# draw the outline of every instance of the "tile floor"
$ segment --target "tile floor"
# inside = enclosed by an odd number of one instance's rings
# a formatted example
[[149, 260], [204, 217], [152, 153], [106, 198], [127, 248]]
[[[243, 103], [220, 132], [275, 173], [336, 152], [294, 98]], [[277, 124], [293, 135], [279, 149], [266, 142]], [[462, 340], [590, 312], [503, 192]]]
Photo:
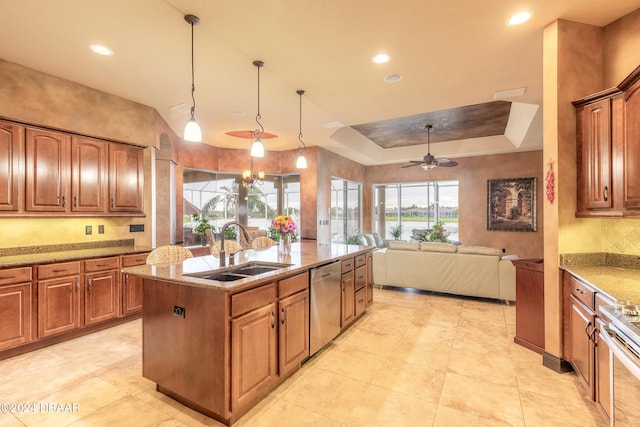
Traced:
[[[594, 403], [585, 398], [575, 374], [557, 374], [541, 365], [541, 356], [513, 343], [515, 328], [515, 307], [493, 302], [375, 289], [375, 302], [369, 312], [234, 425], [245, 427], [268, 426], [537, 426], [605, 426]], [[6, 406], [0, 406], [0, 426], [221, 426], [217, 422], [185, 407], [155, 391], [155, 385], [141, 376], [141, 320], [123, 325], [0, 362], [0, 403], [32, 404], [31, 412], [7, 413]]]

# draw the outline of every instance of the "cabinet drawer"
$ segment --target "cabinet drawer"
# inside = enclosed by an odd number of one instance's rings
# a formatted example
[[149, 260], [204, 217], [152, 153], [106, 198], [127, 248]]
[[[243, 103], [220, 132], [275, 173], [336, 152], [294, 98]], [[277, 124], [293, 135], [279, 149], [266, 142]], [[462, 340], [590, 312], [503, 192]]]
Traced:
[[356, 268], [355, 271], [355, 289], [357, 290], [364, 287], [366, 283], [366, 268], [363, 264], [362, 266]]
[[357, 317], [361, 314], [365, 312], [366, 308], [366, 290], [363, 288], [355, 292], [355, 317]]
[[308, 271], [304, 273], [300, 274], [280, 280], [278, 283], [278, 297], [281, 298], [291, 295], [300, 291], [308, 289], [309, 280], [309, 276]]
[[355, 262], [355, 258], [351, 257], [352, 258], [342, 259], [341, 264], [341, 269], [342, 273], [344, 273], [353, 270]]
[[592, 289], [588, 286], [571, 275], [570, 279], [571, 293], [579, 300], [585, 304], [589, 309], [594, 310], [594, 293]]
[[95, 259], [85, 261], [85, 272], [93, 272], [117, 269], [119, 268], [119, 258], [116, 256], [114, 257]]
[[276, 283], [272, 283], [260, 287], [239, 293], [231, 296], [231, 316], [235, 317], [266, 305], [276, 300]]
[[26, 282], [30, 282], [32, 279], [32, 267], [23, 267], [21, 268], [12, 268], [8, 269], [0, 270], [0, 285], [12, 284], [17, 283]]
[[366, 261], [366, 254], [362, 254], [355, 257], [355, 267], [359, 267], [365, 265]]
[[67, 263], [58, 263], [54, 264], [42, 265], [38, 266], [38, 278], [39, 280], [58, 277], [62, 277], [72, 275], [76, 275], [80, 273], [80, 262], [69, 262]]
[[140, 254], [124, 255], [122, 257], [122, 267], [124, 268], [125, 267], [141, 265], [146, 264], [146, 259], [149, 253], [138, 253]]

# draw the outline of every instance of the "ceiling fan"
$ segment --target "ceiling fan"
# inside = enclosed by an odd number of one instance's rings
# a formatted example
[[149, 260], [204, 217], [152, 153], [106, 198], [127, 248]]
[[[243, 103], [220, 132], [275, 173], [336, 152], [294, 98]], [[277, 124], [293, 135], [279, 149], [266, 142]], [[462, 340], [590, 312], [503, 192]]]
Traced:
[[423, 160], [419, 161], [410, 161], [411, 164], [402, 166], [402, 168], [417, 166], [421, 166], [425, 170], [429, 171], [435, 167], [453, 167], [458, 165], [458, 163], [449, 159], [445, 158], [435, 158], [430, 152], [430, 131], [434, 125], [428, 124], [424, 127], [426, 127], [428, 134], [428, 138], [427, 155], [423, 157]]

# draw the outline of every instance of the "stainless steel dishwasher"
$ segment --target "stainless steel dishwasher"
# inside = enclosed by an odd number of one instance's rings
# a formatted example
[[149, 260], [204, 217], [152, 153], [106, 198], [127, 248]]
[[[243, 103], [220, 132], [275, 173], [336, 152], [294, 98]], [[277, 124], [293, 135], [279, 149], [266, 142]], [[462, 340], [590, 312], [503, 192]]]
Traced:
[[314, 354], [339, 334], [340, 330], [341, 316], [341, 261], [337, 261], [311, 270], [310, 299], [310, 355]]

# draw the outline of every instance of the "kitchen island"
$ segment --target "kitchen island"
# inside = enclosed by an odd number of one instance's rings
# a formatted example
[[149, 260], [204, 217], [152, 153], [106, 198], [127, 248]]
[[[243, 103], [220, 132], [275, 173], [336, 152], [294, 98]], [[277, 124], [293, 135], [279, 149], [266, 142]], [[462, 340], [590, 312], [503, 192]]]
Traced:
[[208, 256], [191, 258], [176, 264], [135, 266], [122, 271], [143, 280], [143, 376], [155, 382], [159, 391], [192, 408], [228, 425], [237, 420], [299, 368], [309, 356], [309, 313], [310, 297], [309, 286], [310, 270], [337, 261], [342, 263], [341, 329], [346, 330], [372, 300], [372, 247], [301, 242], [293, 244], [291, 254], [283, 255], [274, 247], [262, 250], [248, 250], [237, 253], [234, 266], [220, 268], [219, 258]]

